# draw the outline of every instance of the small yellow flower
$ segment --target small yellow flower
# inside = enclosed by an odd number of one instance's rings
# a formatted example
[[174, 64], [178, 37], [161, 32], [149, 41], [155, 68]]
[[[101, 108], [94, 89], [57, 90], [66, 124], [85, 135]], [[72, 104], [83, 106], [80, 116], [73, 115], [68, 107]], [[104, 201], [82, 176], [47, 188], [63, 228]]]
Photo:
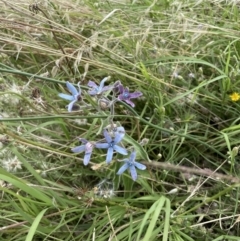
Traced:
[[240, 98], [240, 97], [239, 93], [235, 92], [230, 95], [228, 96], [232, 99], [231, 100], [235, 102], [239, 100]]

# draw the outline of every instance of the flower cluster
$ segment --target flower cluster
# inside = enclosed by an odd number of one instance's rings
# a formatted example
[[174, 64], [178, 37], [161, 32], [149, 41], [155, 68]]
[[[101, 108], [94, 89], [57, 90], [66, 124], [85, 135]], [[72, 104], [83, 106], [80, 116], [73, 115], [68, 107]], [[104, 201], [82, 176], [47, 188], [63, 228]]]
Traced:
[[108, 165], [111, 161], [113, 156], [113, 152], [115, 151], [123, 155], [127, 155], [128, 154], [127, 150], [122, 147], [117, 145], [123, 138], [125, 133], [125, 131], [123, 127], [117, 127], [114, 138], [113, 139], [105, 128], [104, 132], [104, 136], [106, 141], [106, 143], [96, 143], [90, 142], [80, 137], [80, 141], [84, 144], [83, 145], [72, 148], [72, 152], [76, 153], [85, 151], [84, 161], [84, 165], [88, 165], [94, 147], [97, 148], [103, 149], [107, 149], [107, 153], [106, 162]]
[[[112, 130], [103, 129], [104, 141], [89, 141], [83, 138], [78, 139], [82, 144], [71, 149], [72, 152], [77, 153], [84, 152], [84, 156], [83, 163], [85, 166], [89, 164], [94, 149], [106, 149], [107, 152], [106, 157], [106, 163], [108, 164], [112, 161], [114, 152], [118, 153], [122, 155], [128, 155], [128, 150], [120, 143], [123, 139], [125, 134], [125, 130], [123, 126], [116, 127], [111, 121]], [[105, 86], [105, 82], [108, 80], [108, 76], [101, 81], [99, 85], [92, 81], [89, 81], [88, 84], [89, 89], [87, 92], [90, 96], [99, 99], [100, 108], [104, 102], [107, 107], [112, 107], [111, 109], [110, 117], [114, 116], [113, 110], [115, 109], [112, 106], [119, 101], [124, 101], [132, 107], [135, 107], [135, 104], [130, 100], [142, 96], [142, 92], [136, 91], [130, 94], [129, 88], [122, 85], [120, 81], [116, 81], [113, 85]], [[135, 181], [137, 178], [137, 173], [136, 168], [141, 170], [145, 170], [146, 166], [142, 164], [135, 161], [136, 155], [136, 151], [133, 151], [128, 159], [123, 160], [124, 163], [117, 173], [119, 175], [123, 173], [124, 171], [129, 170], [133, 180]], [[78, 90], [69, 82], [66, 83], [67, 88], [71, 95], [62, 93], [59, 94], [59, 98], [60, 97], [71, 102], [67, 106], [68, 111], [70, 112], [74, 109], [76, 103], [83, 100], [82, 93], [79, 83], [78, 86]], [[108, 96], [112, 91], [112, 95], [110, 97]]]
[[[114, 151], [123, 155], [128, 155], [128, 151], [124, 148], [116, 144], [120, 143], [124, 136], [125, 132], [124, 128], [121, 126], [114, 129], [114, 136], [113, 138], [105, 128], [104, 132], [103, 132], [106, 142], [102, 143], [103, 142], [96, 142], [96, 143], [88, 141], [82, 138], [78, 139], [82, 142], [83, 145], [78, 146], [71, 149], [73, 153], [85, 152], [84, 159], [83, 161], [84, 165], [88, 165], [94, 148], [105, 149], [107, 149], [106, 163], [109, 164], [112, 160]], [[133, 180], [136, 181], [137, 177], [136, 167], [137, 168], [141, 170], [145, 170], [146, 166], [140, 163], [135, 161], [136, 155], [136, 151], [133, 151], [130, 155], [129, 159], [125, 159], [123, 160], [124, 164], [119, 170], [116, 174], [120, 175], [125, 171], [128, 169], [130, 172]]]
[[[106, 77], [101, 81], [99, 86], [94, 82], [93, 81], [89, 81], [87, 86], [91, 88], [87, 91], [90, 96], [100, 96], [105, 92], [111, 90], [119, 94], [117, 99], [120, 101], [124, 101], [125, 102], [135, 108], [135, 104], [130, 100], [142, 96], [142, 93], [138, 91], [131, 93], [130, 94], [129, 89], [128, 87], [124, 88], [120, 81], [118, 81], [114, 84], [109, 86], [104, 86], [105, 82], [107, 81], [108, 77]], [[69, 82], [66, 83], [68, 89], [71, 94], [72, 95], [61, 93], [58, 96], [66, 100], [70, 101], [70, 102], [67, 107], [68, 107], [68, 111], [71, 112], [75, 103], [82, 100], [81, 89], [79, 83], [78, 86], [79, 90], [77, 90], [74, 86], [74, 85]]]

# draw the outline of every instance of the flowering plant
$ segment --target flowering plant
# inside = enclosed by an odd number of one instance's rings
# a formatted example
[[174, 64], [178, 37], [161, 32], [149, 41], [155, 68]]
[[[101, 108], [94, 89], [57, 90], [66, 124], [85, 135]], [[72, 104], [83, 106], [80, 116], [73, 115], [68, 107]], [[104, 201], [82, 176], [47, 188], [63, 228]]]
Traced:
[[[109, 107], [111, 107], [109, 118], [110, 123], [112, 127], [112, 132], [104, 128], [103, 133], [105, 141], [89, 141], [83, 138], [78, 139], [82, 142], [82, 145], [75, 147], [71, 149], [72, 152], [77, 153], [84, 152], [83, 163], [86, 167], [89, 163], [94, 149], [107, 149], [106, 162], [108, 165], [113, 159], [114, 152], [118, 153], [122, 155], [128, 155], [128, 150], [123, 146], [122, 141], [124, 140], [125, 130], [123, 126], [115, 126], [112, 121], [114, 114], [114, 110], [113, 106], [119, 101], [124, 101], [132, 107], [135, 107], [135, 104], [130, 100], [142, 96], [142, 93], [138, 91], [131, 93], [128, 87], [123, 87], [120, 81], [116, 81], [113, 85], [104, 86], [106, 81], [108, 80], [108, 77], [104, 77], [101, 81], [99, 85], [92, 81], [89, 81], [88, 84], [89, 90], [86, 92], [91, 96], [97, 97], [99, 99], [98, 103], [102, 105], [102, 101]], [[136, 168], [141, 170], [145, 170], [146, 166], [140, 163], [135, 161], [136, 155], [136, 151], [133, 151], [130, 155], [129, 159], [124, 159], [125, 164], [121, 167], [117, 174], [119, 175], [128, 169], [129, 169], [133, 180], [136, 181], [137, 177], [137, 173]], [[70, 82], [66, 82], [67, 88], [71, 94], [71, 95], [60, 93], [59, 96], [64, 99], [70, 101], [67, 108], [70, 113], [73, 109], [74, 105], [77, 101], [82, 100], [82, 92], [79, 84], [79, 91]], [[107, 91], [111, 91], [114, 93], [112, 95], [108, 96]]]

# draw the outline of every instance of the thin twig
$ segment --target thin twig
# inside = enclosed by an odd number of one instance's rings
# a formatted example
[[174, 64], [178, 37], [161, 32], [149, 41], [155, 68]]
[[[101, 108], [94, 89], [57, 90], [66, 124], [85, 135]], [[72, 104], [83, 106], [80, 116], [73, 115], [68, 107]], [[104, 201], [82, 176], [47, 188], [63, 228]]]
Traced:
[[240, 183], [240, 178], [235, 177], [230, 175], [227, 175], [215, 172], [210, 169], [200, 169], [192, 168], [184, 166], [178, 166], [165, 162], [160, 162], [152, 161], [151, 163], [147, 162], [144, 162], [144, 164], [155, 169], [162, 169], [185, 173], [195, 174], [208, 177], [214, 178], [220, 180], [227, 180], [232, 182], [233, 183]]

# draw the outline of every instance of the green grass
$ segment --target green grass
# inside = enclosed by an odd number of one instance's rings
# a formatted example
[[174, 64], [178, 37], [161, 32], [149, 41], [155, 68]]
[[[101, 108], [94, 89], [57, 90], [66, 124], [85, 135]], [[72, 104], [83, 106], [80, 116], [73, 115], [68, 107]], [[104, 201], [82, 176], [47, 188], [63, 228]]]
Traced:
[[[0, 197], [1, 201], [0, 228], [0, 240], [27, 241], [33, 240], [60, 241], [86, 240], [97, 241], [156, 241], [202, 241], [239, 240], [239, 207], [240, 175], [239, 168], [240, 108], [239, 101], [232, 101], [229, 95], [235, 92], [240, 94], [240, 65], [239, 5], [237, 1], [171, 0], [148, 1], [144, 0], [116, 0], [104, 1], [98, 0], [42, 1], [37, 6], [24, 0], [14, 3], [2, 0], [0, 45]], [[120, 176], [115, 175], [121, 165], [117, 160], [125, 159], [121, 154], [115, 155], [110, 165], [105, 164], [106, 150], [95, 150], [88, 166], [83, 165], [84, 154], [73, 154], [70, 149], [79, 145], [78, 137], [93, 141], [103, 140], [102, 130], [112, 122], [125, 128], [126, 134], [122, 143], [129, 151], [134, 148], [137, 152], [137, 160], [147, 166], [146, 170], [138, 172], [138, 178], [135, 183], [127, 171]], [[119, 80], [132, 91], [141, 91], [143, 96], [132, 101], [137, 105], [133, 108], [124, 102], [116, 102], [113, 117], [109, 110], [100, 110], [97, 101], [87, 94], [89, 79], [98, 83], [106, 76], [110, 76], [107, 85]], [[80, 110], [69, 113], [66, 108], [67, 101], [58, 97], [58, 93], [66, 93], [66, 80], [76, 85], [80, 81], [84, 99], [80, 104]]]

